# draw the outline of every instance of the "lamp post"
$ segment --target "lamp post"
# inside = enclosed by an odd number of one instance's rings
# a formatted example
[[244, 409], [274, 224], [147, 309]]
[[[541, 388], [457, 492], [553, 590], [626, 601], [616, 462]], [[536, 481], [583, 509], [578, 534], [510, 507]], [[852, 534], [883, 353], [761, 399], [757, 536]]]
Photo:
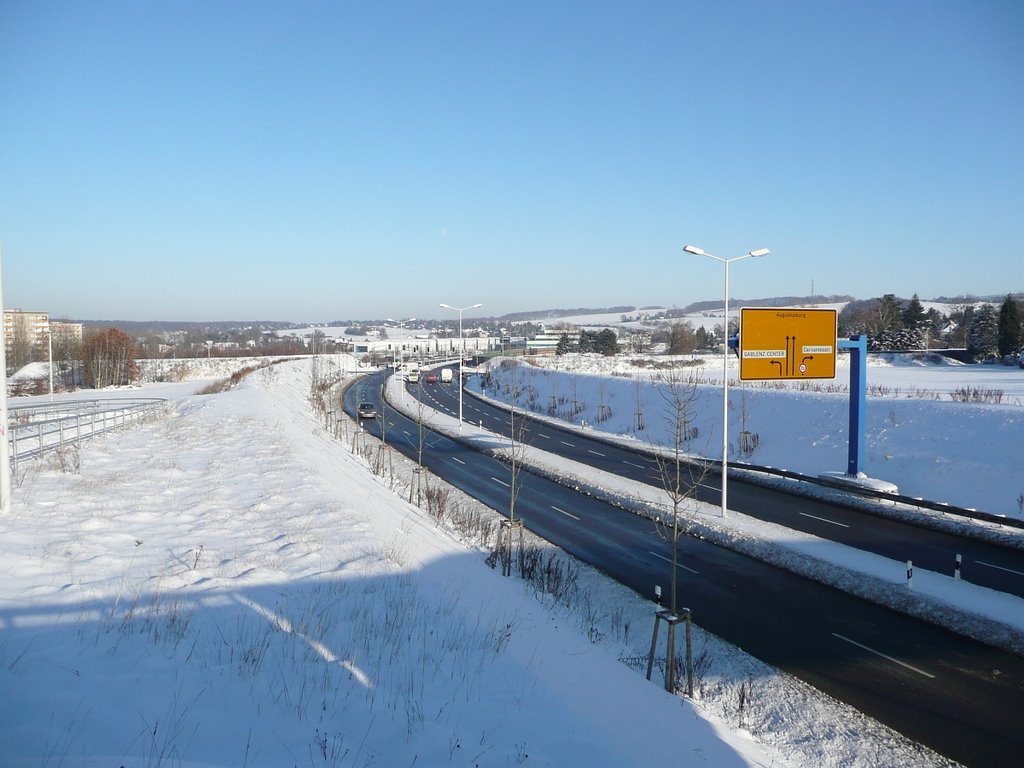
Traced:
[[464, 356], [464, 349], [463, 328], [462, 324], [463, 312], [467, 310], [482, 307], [482, 303], [478, 303], [467, 307], [458, 308], [441, 302], [440, 307], [453, 310], [459, 312], [459, 324], [460, 354], [458, 371], [459, 417], [459, 428], [461, 432], [463, 421], [463, 400], [462, 387], [463, 383], [462, 372], [462, 368]]
[[738, 261], [746, 258], [766, 256], [770, 251], [766, 248], [751, 251], [740, 256], [727, 259], [707, 253], [701, 248], [690, 245], [685, 245], [683, 251], [690, 254], [707, 257], [720, 262], [724, 264], [724, 310], [723, 333], [723, 432], [721, 492], [721, 516], [725, 518], [727, 507], [728, 432], [728, 377], [729, 331], [729, 266], [731, 262]]
[[[11, 513], [11, 499], [10, 452], [8, 422], [7, 391], [6, 360], [6, 342], [2, 341], [0, 345], [0, 514], [5, 515]], [[0, 246], [0, 318], [4, 318], [3, 307], [2, 274], [2, 246]]]
[[47, 327], [45, 332], [48, 338], [48, 358], [49, 380], [49, 399], [52, 403], [54, 392], [53, 364], [52, 341], [52, 328], [48, 322]]
[[[403, 364], [402, 347], [402, 342], [404, 339], [404, 332], [400, 337], [398, 345], [398, 371], [399, 371], [403, 381], [405, 374], [402, 368]], [[415, 321], [416, 318], [412, 317], [404, 320], [398, 321], [388, 318], [387, 321], [396, 324], [400, 329], [404, 329], [405, 324]], [[402, 388], [402, 398], [404, 403], [405, 389], [406, 389], [403, 382]]]

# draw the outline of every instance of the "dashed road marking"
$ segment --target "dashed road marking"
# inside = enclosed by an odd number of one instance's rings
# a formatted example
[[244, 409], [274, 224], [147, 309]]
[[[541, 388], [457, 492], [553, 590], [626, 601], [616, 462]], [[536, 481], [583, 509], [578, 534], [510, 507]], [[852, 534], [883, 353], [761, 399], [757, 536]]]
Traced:
[[909, 670], [934, 680], [936, 676], [909, 664], [849, 638], [834, 632], [830, 633], [835, 637], [860, 648], [903, 667]]

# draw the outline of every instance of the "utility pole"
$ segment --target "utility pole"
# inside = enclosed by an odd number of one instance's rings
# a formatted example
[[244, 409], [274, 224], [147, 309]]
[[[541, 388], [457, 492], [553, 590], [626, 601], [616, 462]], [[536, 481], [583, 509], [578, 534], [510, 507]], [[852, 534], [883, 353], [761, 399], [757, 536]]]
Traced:
[[[8, 411], [7, 404], [6, 347], [6, 329], [3, 342], [0, 346], [0, 514], [8, 514], [11, 510], [11, 489]], [[2, 246], [0, 246], [0, 319], [3, 315], [2, 266]]]

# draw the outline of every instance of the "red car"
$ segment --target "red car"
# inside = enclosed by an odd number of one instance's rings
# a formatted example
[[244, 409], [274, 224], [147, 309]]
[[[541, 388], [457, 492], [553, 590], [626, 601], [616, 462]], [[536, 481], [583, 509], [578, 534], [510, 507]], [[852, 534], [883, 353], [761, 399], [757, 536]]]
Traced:
[[432, 372], [425, 375], [425, 381], [428, 383], [436, 383], [438, 379], [435, 373]]

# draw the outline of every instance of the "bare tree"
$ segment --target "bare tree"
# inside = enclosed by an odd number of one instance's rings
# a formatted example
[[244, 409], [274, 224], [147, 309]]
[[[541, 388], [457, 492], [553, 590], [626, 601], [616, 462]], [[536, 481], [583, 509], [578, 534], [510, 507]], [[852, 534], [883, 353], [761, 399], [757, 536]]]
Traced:
[[666, 451], [660, 450], [655, 453], [660, 481], [670, 501], [672, 510], [670, 520], [659, 521], [658, 527], [660, 535], [672, 544], [672, 575], [669, 607], [673, 610], [678, 610], [677, 573], [679, 540], [688, 533], [695, 505], [685, 503], [695, 496], [698, 487], [706, 478], [710, 470], [707, 462], [694, 460], [688, 456], [687, 446], [697, 437], [697, 429], [693, 422], [696, 407], [700, 393], [693, 379], [684, 377], [677, 369], [663, 376], [658, 390], [665, 403], [665, 417], [670, 430], [671, 442]]
[[528, 445], [525, 440], [528, 416], [524, 413], [517, 420], [515, 406], [510, 407], [510, 447], [506, 454], [510, 470], [509, 475], [509, 515], [499, 531], [497, 555], [502, 564], [503, 575], [511, 576], [513, 541], [514, 535], [518, 531], [518, 556], [520, 572], [524, 570], [524, 561], [525, 553], [523, 535], [523, 521], [516, 518], [516, 501], [521, 488], [521, 473]]
[[136, 362], [137, 350], [135, 344], [128, 335], [116, 328], [109, 328], [86, 337], [82, 350], [84, 379], [87, 385], [97, 389], [109, 386], [125, 386], [138, 380], [142, 375]]
[[697, 336], [691, 323], [687, 321], [674, 323], [669, 326], [667, 337], [667, 347], [666, 352], [671, 355], [676, 355], [689, 354], [695, 351], [698, 345]]
[[651, 344], [651, 335], [646, 331], [634, 331], [628, 338], [627, 345], [630, 351], [637, 354], [642, 354], [650, 350]]
[[639, 432], [645, 430], [645, 425], [642, 401], [643, 383], [640, 372], [638, 371], [634, 380], [635, 403], [634, 420], [634, 431]]
[[[648, 667], [648, 679], [654, 656], [659, 622], [664, 619], [668, 624], [665, 690], [675, 691], [675, 625], [680, 619], [678, 580], [679, 564], [679, 541], [689, 533], [696, 507], [692, 500], [710, 470], [706, 461], [695, 461], [687, 455], [686, 447], [697, 437], [697, 430], [693, 423], [695, 407], [699, 398], [699, 391], [693, 378], [684, 378], [680, 371], [674, 369], [663, 378], [659, 391], [665, 402], [665, 416], [670, 428], [671, 442], [667, 449], [656, 450], [655, 454], [660, 480], [671, 504], [671, 518], [658, 520], [656, 525], [659, 535], [671, 544], [671, 565], [669, 611], [656, 614], [654, 633]], [[688, 610], [686, 610], [687, 632], [687, 670], [688, 692], [692, 695], [691, 655]]]

